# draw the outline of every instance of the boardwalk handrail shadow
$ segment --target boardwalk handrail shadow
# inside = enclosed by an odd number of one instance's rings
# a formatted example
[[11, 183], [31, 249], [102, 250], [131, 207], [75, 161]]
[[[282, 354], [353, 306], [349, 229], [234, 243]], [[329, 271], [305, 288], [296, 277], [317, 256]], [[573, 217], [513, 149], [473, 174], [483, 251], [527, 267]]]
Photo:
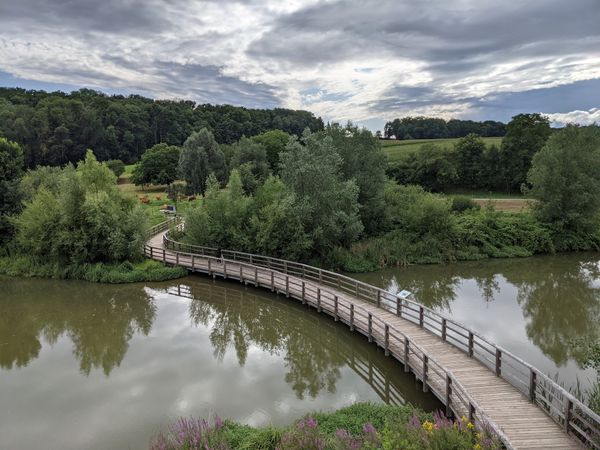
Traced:
[[[300, 299], [346, 323], [378, 344], [404, 364], [406, 369], [410, 368], [423, 383], [423, 389], [429, 387], [446, 405], [448, 412], [452, 411], [458, 416], [466, 415], [478, 425], [492, 428], [510, 449], [510, 443], [503, 432], [484, 412], [451, 373], [432, 359], [404, 333], [359, 306], [351, 305], [351, 310], [344, 310], [336, 294], [341, 292], [381, 308], [430, 332], [480, 362], [536, 404], [568, 433], [588, 447], [600, 449], [600, 417], [556, 382], [526, 362], [459, 323], [436, 312], [412, 300], [400, 298], [382, 289], [334, 272], [295, 262], [248, 253], [224, 250], [217, 254], [217, 249], [186, 244], [171, 239], [168, 232], [163, 235], [163, 249], [146, 245], [144, 251], [147, 256], [156, 257], [159, 251], [164, 262], [170, 264], [180, 264], [180, 258], [187, 258], [193, 269], [198, 271], [199, 267], [194, 267], [195, 257], [200, 256], [207, 264], [204, 271], [214, 276], [217, 265], [221, 264], [224, 278], [231, 278], [265, 287], [285, 286], [284, 293]], [[179, 219], [173, 218], [155, 227], [155, 234], [179, 225]], [[331, 291], [320, 289], [313, 290], [315, 285], [331, 287]], [[172, 254], [166, 253], [165, 248], [171, 250]], [[239, 273], [230, 272], [234, 267]], [[265, 284], [264, 276], [270, 277]], [[227, 263], [231, 268], [228, 274]]]

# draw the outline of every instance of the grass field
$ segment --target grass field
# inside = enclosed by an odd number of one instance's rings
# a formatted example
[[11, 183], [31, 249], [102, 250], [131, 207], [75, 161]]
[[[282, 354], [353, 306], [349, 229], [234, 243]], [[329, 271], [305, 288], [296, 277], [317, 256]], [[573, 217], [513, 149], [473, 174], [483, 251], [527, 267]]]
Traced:
[[[418, 151], [423, 144], [431, 143], [447, 148], [452, 148], [455, 143], [458, 142], [459, 138], [449, 138], [447, 139], [426, 139], [404, 140], [380, 140], [381, 143], [389, 162], [392, 163], [400, 159], [408, 153]], [[487, 137], [482, 138], [488, 147], [493, 144], [500, 146], [502, 138], [498, 137]]]

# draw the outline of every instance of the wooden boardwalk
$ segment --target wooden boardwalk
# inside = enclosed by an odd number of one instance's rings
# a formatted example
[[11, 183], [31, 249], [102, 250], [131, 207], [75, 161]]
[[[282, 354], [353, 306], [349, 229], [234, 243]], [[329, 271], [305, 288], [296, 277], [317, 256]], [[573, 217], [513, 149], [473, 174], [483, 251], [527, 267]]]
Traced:
[[412, 301], [401, 300], [379, 289], [333, 273], [291, 262], [235, 252], [224, 251], [222, 257], [212, 256], [214, 249], [190, 247], [168, 240], [163, 231], [149, 239], [144, 251], [148, 257], [210, 276], [237, 280], [243, 283], [265, 288], [298, 300], [346, 324], [380, 346], [404, 365], [404, 371], [412, 371], [422, 383], [424, 390], [431, 390], [447, 408], [447, 413], [459, 417], [466, 416], [478, 426], [492, 428], [509, 449], [573, 449], [581, 447], [580, 441], [593, 448], [600, 448], [600, 418], [537, 370], [465, 328]]

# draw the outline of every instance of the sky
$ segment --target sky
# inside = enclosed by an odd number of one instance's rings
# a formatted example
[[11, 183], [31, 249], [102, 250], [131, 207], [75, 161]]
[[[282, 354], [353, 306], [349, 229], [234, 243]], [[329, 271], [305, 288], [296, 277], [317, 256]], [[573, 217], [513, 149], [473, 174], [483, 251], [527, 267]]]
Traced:
[[507, 121], [520, 112], [541, 112], [548, 115], [555, 126], [569, 122], [586, 124], [600, 121], [600, 0], [529, 0], [525, 2], [489, 0], [355, 0], [207, 0], [0, 0], [0, 85], [66, 91], [87, 87], [110, 93], [137, 94], [163, 99], [190, 99], [199, 103], [228, 104], [262, 108], [281, 107], [310, 110], [327, 121], [352, 121], [376, 131], [388, 120], [408, 115], [422, 115], [452, 118]]

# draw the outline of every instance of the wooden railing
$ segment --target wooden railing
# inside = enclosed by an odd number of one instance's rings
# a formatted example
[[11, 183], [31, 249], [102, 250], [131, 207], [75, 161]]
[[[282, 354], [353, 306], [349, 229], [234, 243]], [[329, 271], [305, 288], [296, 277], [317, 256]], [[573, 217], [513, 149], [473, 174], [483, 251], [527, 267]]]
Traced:
[[[399, 297], [384, 290], [338, 273], [295, 262], [253, 254], [191, 245], [171, 240], [166, 232], [163, 238], [164, 247], [177, 252], [170, 261], [166, 258], [166, 263], [178, 263], [180, 255], [200, 255], [208, 261], [210, 273], [210, 261], [220, 261], [224, 265], [225, 279], [234, 275], [227, 273], [226, 263], [234, 263], [253, 273], [245, 279], [251, 281], [253, 275], [257, 277], [257, 268], [268, 270], [273, 284], [274, 277], [286, 277], [285, 283], [302, 283], [302, 292], [305, 288], [303, 279], [334, 289], [331, 291], [319, 290], [315, 307], [321, 311], [324, 295], [329, 295], [333, 310], [328, 312], [336, 318], [339, 305], [335, 292], [343, 292], [353, 297], [376, 305], [431, 332], [483, 364], [514, 387], [542, 409], [557, 423], [562, 426], [565, 432], [572, 435], [588, 447], [600, 449], [600, 416], [545, 374], [516, 356], [463, 325], [413, 300]], [[404, 334], [367, 312], [362, 310], [363, 318], [369, 324], [367, 330], [377, 326], [382, 347], [389, 353], [393, 342], [404, 347], [401, 355], [393, 354], [405, 363], [412, 356], [420, 361], [423, 367], [413, 367], [413, 371], [424, 383], [425, 389], [434, 373], [442, 385], [435, 388], [436, 395], [451, 409], [452, 400], [461, 404], [465, 414], [472, 418], [484, 414], [464, 389], [452, 375], [430, 358]], [[353, 329], [352, 316], [356, 317], [360, 308], [355, 306], [353, 311], [348, 311], [349, 325]], [[491, 422], [491, 427], [502, 437], [501, 431]], [[374, 332], [368, 332], [369, 339], [373, 338]], [[452, 408], [457, 413], [461, 409]]]
[[150, 237], [155, 235], [159, 233], [174, 227], [181, 223], [182, 220], [180, 216], [174, 216], [160, 223], [153, 226], [146, 231], [146, 236]]

